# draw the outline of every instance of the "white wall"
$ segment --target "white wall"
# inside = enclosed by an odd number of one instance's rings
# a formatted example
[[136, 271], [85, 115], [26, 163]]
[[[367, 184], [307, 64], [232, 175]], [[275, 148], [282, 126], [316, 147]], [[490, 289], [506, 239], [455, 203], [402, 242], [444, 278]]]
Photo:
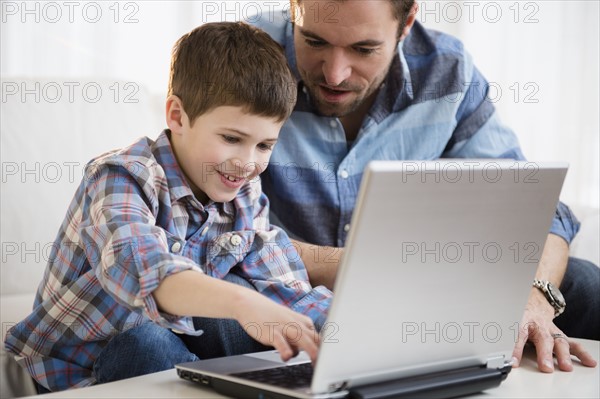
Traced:
[[553, 160], [568, 161], [571, 166], [563, 191], [562, 199], [573, 205], [598, 208], [600, 171], [599, 157], [600, 73], [599, 59], [600, 39], [599, 1], [518, 1], [472, 1], [456, 2], [421, 1], [420, 19], [427, 26], [450, 33], [460, 38], [473, 56], [476, 64], [497, 90], [497, 107], [504, 122], [515, 130], [519, 137], [525, 155], [532, 160]]
[[[497, 106], [504, 121], [517, 132], [526, 156], [532, 160], [565, 160], [572, 164], [563, 193], [563, 199], [574, 205], [598, 207], [599, 199], [599, 36], [599, 1], [438, 1], [419, 1], [421, 8], [419, 16], [426, 26], [451, 33], [463, 40], [482, 72], [497, 88]], [[170, 53], [173, 43], [183, 34], [202, 22], [243, 19], [260, 11], [265, 19], [278, 7], [286, 7], [287, 1], [27, 1], [2, 1], [1, 50], [1, 71], [3, 78], [3, 97], [10, 89], [11, 77], [53, 77], [65, 97], [73, 90], [74, 101], [85, 101], [94, 95], [95, 86], [89, 84], [100, 79], [128, 82], [132, 85], [100, 87], [104, 95], [113, 95], [115, 102], [136, 99], [136, 87], [145, 86], [154, 94], [165, 95]], [[56, 96], [57, 87], [47, 87], [41, 98]]]

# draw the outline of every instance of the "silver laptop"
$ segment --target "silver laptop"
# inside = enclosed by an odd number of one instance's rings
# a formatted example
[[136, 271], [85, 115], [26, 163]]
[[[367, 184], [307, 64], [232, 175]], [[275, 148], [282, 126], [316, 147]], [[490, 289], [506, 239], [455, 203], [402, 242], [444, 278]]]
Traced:
[[522, 162], [498, 160], [453, 160], [431, 161], [372, 161], [365, 170], [346, 248], [338, 273], [328, 320], [321, 332], [321, 347], [314, 369], [304, 353], [284, 364], [274, 351], [180, 364], [176, 366], [179, 376], [211, 387], [220, 393], [238, 398], [323, 398], [352, 397], [358, 398], [447, 397], [468, 394], [499, 385], [509, 372], [511, 355], [518, 335], [519, 324], [558, 201], [567, 168], [567, 164]]

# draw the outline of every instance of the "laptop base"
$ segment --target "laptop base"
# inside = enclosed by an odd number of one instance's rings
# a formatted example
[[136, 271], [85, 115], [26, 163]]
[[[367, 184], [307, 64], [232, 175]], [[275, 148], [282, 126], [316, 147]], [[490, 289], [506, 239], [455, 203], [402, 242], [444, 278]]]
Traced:
[[[350, 399], [382, 399], [421, 398], [434, 399], [449, 398], [477, 393], [500, 385], [507, 377], [512, 368], [509, 364], [499, 369], [480, 367], [474, 367], [419, 376], [355, 387], [345, 392], [337, 392], [330, 395], [320, 395], [315, 397], [346, 397]], [[241, 399], [283, 399], [297, 397], [214, 377], [208, 377], [202, 374], [178, 369], [178, 375], [182, 378], [210, 387], [220, 394]]]
[[348, 398], [354, 399], [428, 398], [426, 399], [449, 398], [477, 393], [500, 385], [507, 377], [512, 368], [509, 364], [499, 369], [480, 367], [469, 368], [426, 375], [362, 386], [350, 389]]

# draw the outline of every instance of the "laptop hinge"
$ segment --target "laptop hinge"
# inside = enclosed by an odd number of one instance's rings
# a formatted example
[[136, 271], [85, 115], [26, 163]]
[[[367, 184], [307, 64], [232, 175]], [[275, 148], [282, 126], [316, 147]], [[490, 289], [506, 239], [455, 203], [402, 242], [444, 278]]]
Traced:
[[337, 392], [346, 389], [346, 388], [348, 384], [349, 383], [346, 381], [340, 382], [329, 384], [328, 389], [329, 387], [329, 392]]
[[505, 366], [505, 362], [503, 354], [499, 356], [489, 358], [486, 364], [486, 368], [491, 369], [499, 369]]

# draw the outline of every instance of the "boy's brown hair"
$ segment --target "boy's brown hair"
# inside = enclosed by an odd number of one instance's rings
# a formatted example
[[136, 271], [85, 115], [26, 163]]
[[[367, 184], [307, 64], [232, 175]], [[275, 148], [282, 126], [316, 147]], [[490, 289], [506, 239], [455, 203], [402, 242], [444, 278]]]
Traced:
[[273, 118], [280, 122], [288, 118], [292, 111], [296, 101], [296, 81], [289, 68], [281, 46], [262, 30], [241, 22], [220, 22], [204, 24], [181, 37], [174, 45], [172, 53], [168, 95], [176, 95], [181, 101], [192, 126], [197, 117], [219, 106], [241, 106], [249, 113]]

